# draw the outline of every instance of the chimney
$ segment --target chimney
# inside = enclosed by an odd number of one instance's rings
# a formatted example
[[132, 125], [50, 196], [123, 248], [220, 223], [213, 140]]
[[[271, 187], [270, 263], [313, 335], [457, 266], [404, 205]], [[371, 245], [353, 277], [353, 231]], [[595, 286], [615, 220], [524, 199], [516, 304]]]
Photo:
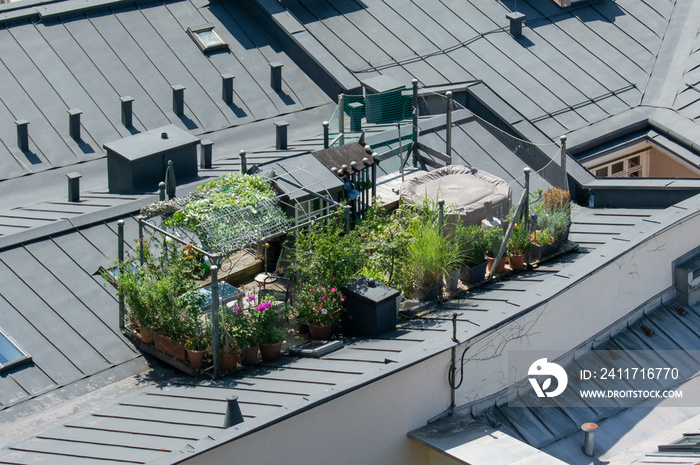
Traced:
[[185, 86], [179, 85], [172, 85], [171, 87], [173, 92], [172, 99], [172, 108], [174, 113], [178, 116], [182, 116], [184, 113], [184, 96]]
[[229, 73], [225, 74], [221, 74], [222, 82], [222, 98], [225, 103], [229, 105], [233, 103], [233, 83], [235, 76], [232, 74]]
[[287, 150], [288, 146], [287, 139], [287, 130], [289, 123], [285, 121], [279, 121], [275, 122], [276, 130], [276, 150]]
[[506, 18], [509, 20], [510, 26], [510, 34], [515, 38], [519, 38], [522, 34], [522, 26], [523, 22], [526, 17], [526, 15], [516, 11], [506, 14]]
[[598, 428], [597, 424], [590, 422], [588, 423], [584, 423], [581, 427], [582, 431], [585, 433], [584, 442], [582, 449], [585, 454], [590, 457], [594, 457], [594, 435]]
[[200, 167], [204, 169], [211, 169], [212, 167], [213, 144], [215, 144], [210, 140], [206, 139], [201, 141], [201, 148]]
[[283, 63], [275, 62], [270, 63], [271, 73], [271, 85], [272, 89], [278, 92], [282, 91], [282, 73]]
[[15, 123], [17, 126], [17, 140], [18, 148], [23, 151], [29, 151], [29, 142], [28, 129], [29, 121], [25, 120], [16, 120]]
[[122, 123], [125, 127], [129, 128], [133, 126], [133, 114], [132, 116], [133, 108], [133, 103], [134, 99], [129, 96], [120, 97], [121, 107], [121, 119]]
[[81, 139], [81, 125], [80, 121], [82, 112], [80, 109], [74, 108], [68, 110], [69, 118], [69, 133], [70, 137], [77, 141]]
[[81, 175], [76, 172], [73, 172], [66, 174], [68, 179], [68, 202], [80, 202], [80, 181]]

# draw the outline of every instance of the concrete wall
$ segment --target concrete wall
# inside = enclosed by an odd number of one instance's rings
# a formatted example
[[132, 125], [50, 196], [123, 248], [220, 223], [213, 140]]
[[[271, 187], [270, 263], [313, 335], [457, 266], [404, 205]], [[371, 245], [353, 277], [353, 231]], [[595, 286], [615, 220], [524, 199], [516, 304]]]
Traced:
[[[534, 359], [523, 357], [511, 368], [508, 358], [512, 351], [539, 350], [554, 350], [560, 355], [580, 346], [626, 317], [629, 313], [653, 299], [674, 294], [668, 292], [673, 285], [672, 261], [700, 246], [700, 216], [697, 212], [698, 196], [686, 202], [687, 209], [672, 207], [660, 213], [661, 223], [671, 224], [665, 228], [659, 226], [658, 234], [651, 237], [634, 232], [629, 235], [631, 249], [620, 256], [619, 242], [615, 249], [615, 241], [592, 252], [588, 259], [581, 259], [564, 270], [568, 276], [561, 276], [561, 289], [547, 302], [470, 347], [465, 358], [465, 379], [456, 396], [456, 405], [460, 406], [491, 396], [481, 407], [487, 407], [495, 401], [493, 396], [511, 384], [526, 377], [528, 368]], [[591, 275], [594, 268], [603, 264], [601, 268]], [[549, 289], [543, 289], [541, 295], [546, 296]], [[647, 238], [642, 242], [633, 235]], [[540, 294], [535, 289], [531, 293]], [[606, 256], [610, 257], [605, 265]]]
[[426, 424], [427, 420], [446, 410], [450, 403], [450, 392], [446, 378], [450, 361], [450, 352], [446, 351], [384, 379], [375, 382], [256, 433], [236, 440], [183, 462], [189, 465], [229, 464], [342, 465], [374, 464], [391, 465], [425, 465], [429, 464], [428, 449], [407, 438], [408, 432]]

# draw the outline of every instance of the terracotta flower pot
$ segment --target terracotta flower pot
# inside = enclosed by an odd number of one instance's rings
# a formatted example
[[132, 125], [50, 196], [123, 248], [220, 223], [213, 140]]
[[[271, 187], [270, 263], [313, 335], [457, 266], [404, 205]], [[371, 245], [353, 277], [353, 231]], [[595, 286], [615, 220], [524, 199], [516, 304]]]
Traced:
[[258, 361], [258, 345], [252, 346], [247, 348], [240, 351], [240, 360], [243, 365], [250, 366], [255, 365]]
[[[506, 262], [505, 258], [502, 258], [499, 262], [499, 263], [495, 270], [495, 273], [503, 273], [505, 270]], [[488, 264], [487, 271], [489, 273], [491, 269], [495, 260], [495, 257], [487, 257]]]
[[524, 268], [525, 264], [524, 262], [525, 258], [525, 254], [515, 254], [517, 255], [512, 255], [509, 257], [509, 261], [511, 270], [516, 271]]
[[158, 333], [154, 333], [154, 338], [155, 348], [160, 351], [164, 353], [181, 360], [184, 360], [186, 355], [185, 348], [184, 344], [173, 341], [171, 338]]
[[153, 343], [153, 332], [151, 329], [141, 325], [140, 330], [140, 338], [142, 342], [147, 343]]
[[327, 340], [331, 338], [333, 330], [333, 324], [323, 325], [314, 325], [309, 323], [308, 325], [310, 334], [312, 339], [317, 340]]
[[221, 353], [219, 358], [220, 368], [223, 371], [228, 371], [235, 370], [239, 359], [239, 352], [236, 351], [230, 354]]
[[186, 349], [187, 356], [189, 360], [192, 367], [195, 368], [201, 368], [203, 365], [203, 359], [206, 351], [202, 350], [198, 350]]
[[282, 341], [277, 342], [272, 344], [260, 345], [260, 354], [263, 361], [272, 361], [276, 360], [280, 357], [281, 353]]

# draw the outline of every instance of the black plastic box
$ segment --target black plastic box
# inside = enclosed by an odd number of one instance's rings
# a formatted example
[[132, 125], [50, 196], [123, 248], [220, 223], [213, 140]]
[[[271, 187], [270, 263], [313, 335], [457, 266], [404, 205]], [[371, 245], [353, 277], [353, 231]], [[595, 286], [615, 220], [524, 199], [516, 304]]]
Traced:
[[375, 337], [394, 330], [396, 326], [397, 307], [400, 294], [398, 290], [389, 287], [367, 278], [361, 277], [352, 281], [342, 290], [345, 296], [344, 306], [346, 310], [343, 320], [343, 334], [349, 336], [353, 335]]

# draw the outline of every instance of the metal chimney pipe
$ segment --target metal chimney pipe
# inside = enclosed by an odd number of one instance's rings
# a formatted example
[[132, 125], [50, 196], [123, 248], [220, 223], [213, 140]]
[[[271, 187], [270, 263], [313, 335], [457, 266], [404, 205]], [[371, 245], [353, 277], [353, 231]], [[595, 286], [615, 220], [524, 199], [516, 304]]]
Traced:
[[69, 118], [69, 133], [70, 137], [77, 141], [81, 139], [81, 125], [80, 121], [82, 112], [80, 109], [74, 108], [68, 110]]
[[121, 107], [121, 119], [122, 123], [125, 127], [129, 128], [133, 126], [133, 103], [134, 99], [129, 96], [120, 97]]
[[240, 408], [237, 401], [238, 397], [236, 396], [232, 396], [226, 399], [227, 405], [226, 412], [224, 422], [224, 428], [228, 428], [240, 423], [244, 421]]
[[15, 123], [17, 126], [17, 140], [18, 148], [23, 151], [29, 151], [29, 144], [28, 129], [29, 121], [25, 120], [16, 120]]
[[68, 180], [68, 202], [80, 202], [80, 181], [81, 175], [76, 172], [66, 173]]
[[329, 137], [329, 122], [324, 120], [322, 124], [323, 128], [323, 145], [324, 149], [330, 148], [329, 147], [329, 142], [330, 144]]
[[562, 171], [562, 189], [568, 191], [568, 178], [566, 164], [566, 148], [567, 136], [563, 134], [560, 138], [561, 147], [560, 156], [560, 164]]
[[289, 123], [285, 121], [275, 121], [276, 131], [276, 150], [287, 150], [288, 146], [287, 141], [287, 130]]
[[598, 425], [594, 423], [590, 422], [588, 423], [584, 423], [581, 427], [582, 431], [585, 433], [584, 442], [582, 449], [585, 454], [590, 457], [594, 457], [594, 437], [595, 433], [598, 429]]
[[201, 148], [200, 167], [204, 169], [211, 169], [212, 167], [213, 146], [214, 142], [210, 140], [206, 139], [201, 141]]
[[172, 108], [174, 113], [178, 116], [184, 115], [184, 92], [186, 87], [182, 85], [172, 85], [171, 87], [173, 92], [172, 99]]
[[273, 90], [279, 92], [282, 90], [282, 72], [283, 64], [278, 62], [270, 62], [271, 74], [271, 79], [270, 83]]
[[240, 161], [240, 169], [242, 174], [244, 174], [247, 172], [247, 168], [246, 151], [242, 149], [239, 153]]
[[523, 22], [526, 17], [524, 14], [516, 11], [506, 14], [506, 17], [509, 21], [510, 25], [509, 29], [510, 33], [514, 38], [518, 38], [522, 36], [522, 26]]
[[134, 125], [133, 108], [134, 98], [127, 96], [123, 97], [119, 97], [119, 100], [122, 104], [122, 123], [125, 127], [129, 128]]
[[235, 76], [230, 73], [221, 74], [222, 82], [222, 98], [225, 103], [229, 105], [233, 103], [233, 83]]

